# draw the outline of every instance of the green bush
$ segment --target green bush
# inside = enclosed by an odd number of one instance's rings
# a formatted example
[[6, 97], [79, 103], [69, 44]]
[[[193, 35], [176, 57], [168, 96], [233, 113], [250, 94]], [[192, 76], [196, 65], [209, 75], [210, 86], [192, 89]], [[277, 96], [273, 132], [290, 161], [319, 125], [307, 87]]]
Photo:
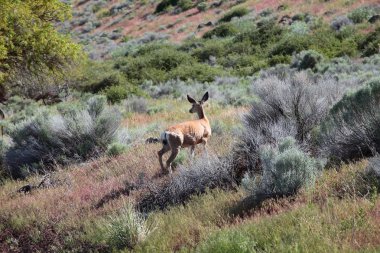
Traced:
[[288, 36], [283, 36], [281, 40], [273, 46], [273, 47], [270, 51], [269, 55], [271, 56], [280, 55], [291, 55], [294, 53], [298, 53], [304, 50], [307, 50], [310, 45], [310, 40], [309, 36], [305, 35], [291, 34], [286, 35]]
[[219, 21], [220, 22], [227, 22], [231, 21], [234, 17], [242, 17], [248, 14], [249, 12], [249, 10], [247, 8], [243, 7], [237, 7], [235, 8], [234, 8], [225, 14], [224, 15]]
[[348, 17], [352, 22], [357, 23], [361, 23], [368, 20], [375, 12], [373, 11], [373, 7], [365, 6], [366, 7], [361, 7], [354, 10], [350, 13], [349, 12]]
[[213, 40], [208, 40], [200, 46], [192, 51], [192, 55], [199, 60], [203, 62], [207, 62], [210, 58], [210, 56], [213, 56], [218, 58], [226, 54], [227, 52], [226, 48], [228, 47], [228, 42], [224, 40], [216, 39], [211, 39]]
[[277, 24], [276, 20], [272, 19], [264, 20], [259, 22], [256, 27], [247, 32], [242, 33], [237, 35], [234, 42], [250, 41], [252, 45], [258, 45], [264, 48], [269, 46], [279, 41], [283, 36], [284, 29]]
[[293, 57], [292, 63], [291, 67], [298, 68], [296, 69], [301, 70], [310, 69], [315, 70], [318, 63], [322, 62], [324, 58], [322, 55], [317, 52], [313, 50], [306, 50], [308, 51], [303, 51]]
[[145, 220], [141, 214], [134, 210], [133, 204], [128, 204], [116, 215], [111, 216], [105, 221], [106, 229], [106, 237], [107, 243], [111, 248], [120, 250], [125, 248], [132, 249], [140, 242], [144, 241], [150, 234], [154, 229], [153, 225]]
[[171, 6], [175, 6], [177, 5], [179, 0], [162, 0], [157, 6], [155, 10], [155, 13], [159, 13], [164, 11], [168, 9], [167, 8]]
[[109, 146], [106, 153], [107, 153], [108, 156], [116, 156], [120, 155], [125, 152], [127, 148], [126, 145], [122, 144], [118, 142], [115, 142], [110, 145]]
[[193, 4], [192, 0], [179, 0], [178, 2], [178, 6], [184, 11], [188, 10], [194, 7], [194, 2]]
[[380, 52], [380, 27], [378, 27], [375, 31], [371, 32], [367, 35], [364, 38], [359, 44], [359, 48], [363, 55], [364, 56], [370, 56], [376, 54]]
[[133, 95], [143, 95], [142, 91], [138, 88], [133, 86], [121, 85], [116, 85], [118, 86], [113, 86], [106, 88], [103, 92], [109, 102], [113, 104], [118, 103], [123, 100]]
[[226, 75], [226, 71], [218, 68], [212, 67], [206, 64], [196, 63], [195, 64], [189, 65], [182, 65], [170, 72], [170, 79], [179, 79], [184, 81], [191, 80], [196, 80], [200, 82], [210, 82], [214, 81], [215, 77], [219, 76], [223, 76]]
[[200, 2], [197, 6], [197, 8], [199, 12], [203, 12], [207, 10], [208, 7], [207, 2]]
[[228, 23], [224, 23], [211, 30], [207, 32], [203, 35], [203, 38], [211, 38], [215, 36], [216, 37], [224, 37], [233, 36], [237, 34], [238, 33], [238, 29], [236, 28], [234, 24]]

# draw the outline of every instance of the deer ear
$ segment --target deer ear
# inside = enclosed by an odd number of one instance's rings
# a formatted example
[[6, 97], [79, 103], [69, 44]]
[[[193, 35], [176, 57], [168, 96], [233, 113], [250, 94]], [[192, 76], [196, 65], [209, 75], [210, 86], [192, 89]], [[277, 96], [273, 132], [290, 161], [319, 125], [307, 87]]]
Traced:
[[187, 98], [190, 103], [196, 103], [195, 98], [194, 100], [191, 96], [187, 95]]
[[203, 99], [200, 101], [205, 102], [208, 100], [209, 96], [209, 95], [208, 91], [207, 91], [202, 98]]

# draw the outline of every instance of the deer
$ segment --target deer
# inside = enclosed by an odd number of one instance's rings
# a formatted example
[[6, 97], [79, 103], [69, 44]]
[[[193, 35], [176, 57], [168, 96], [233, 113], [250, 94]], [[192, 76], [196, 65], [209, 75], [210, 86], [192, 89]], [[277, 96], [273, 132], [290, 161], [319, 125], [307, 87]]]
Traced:
[[[158, 151], [159, 162], [163, 174], [172, 174], [172, 163], [177, 156], [181, 148], [185, 148], [190, 147], [191, 155], [193, 159], [195, 151], [195, 145], [202, 144], [207, 155], [207, 143], [211, 135], [211, 130], [210, 123], [204, 111], [204, 103], [208, 100], [209, 96], [208, 92], [206, 92], [200, 101], [197, 101], [189, 95], [187, 95], [187, 100], [193, 105], [189, 111], [191, 113], [197, 113], [198, 119], [187, 121], [168, 127], [165, 131], [161, 133], [160, 138], [150, 138], [145, 141], [149, 143], [161, 142], [163, 145], [162, 149]], [[163, 155], [171, 150], [171, 154], [166, 162], [166, 166], [164, 166], [163, 159]]]

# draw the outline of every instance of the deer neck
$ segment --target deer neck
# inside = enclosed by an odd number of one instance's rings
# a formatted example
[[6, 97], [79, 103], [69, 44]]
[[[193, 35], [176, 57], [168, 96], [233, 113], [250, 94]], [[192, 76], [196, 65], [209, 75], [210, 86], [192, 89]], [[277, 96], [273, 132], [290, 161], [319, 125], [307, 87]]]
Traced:
[[207, 118], [204, 112], [203, 106], [202, 108], [200, 108], [197, 112], [199, 119], [206, 119], [207, 121]]

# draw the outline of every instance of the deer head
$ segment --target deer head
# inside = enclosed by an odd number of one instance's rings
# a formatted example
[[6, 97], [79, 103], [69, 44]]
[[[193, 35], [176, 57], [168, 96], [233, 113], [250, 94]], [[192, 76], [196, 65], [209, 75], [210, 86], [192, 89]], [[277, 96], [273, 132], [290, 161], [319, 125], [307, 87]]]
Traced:
[[191, 109], [188, 111], [191, 113], [197, 113], [200, 119], [204, 117], [203, 107], [204, 103], [208, 100], [209, 96], [208, 92], [206, 92], [203, 96], [201, 100], [197, 102], [196, 100], [189, 95], [187, 95], [187, 98], [188, 100], [192, 105]]

